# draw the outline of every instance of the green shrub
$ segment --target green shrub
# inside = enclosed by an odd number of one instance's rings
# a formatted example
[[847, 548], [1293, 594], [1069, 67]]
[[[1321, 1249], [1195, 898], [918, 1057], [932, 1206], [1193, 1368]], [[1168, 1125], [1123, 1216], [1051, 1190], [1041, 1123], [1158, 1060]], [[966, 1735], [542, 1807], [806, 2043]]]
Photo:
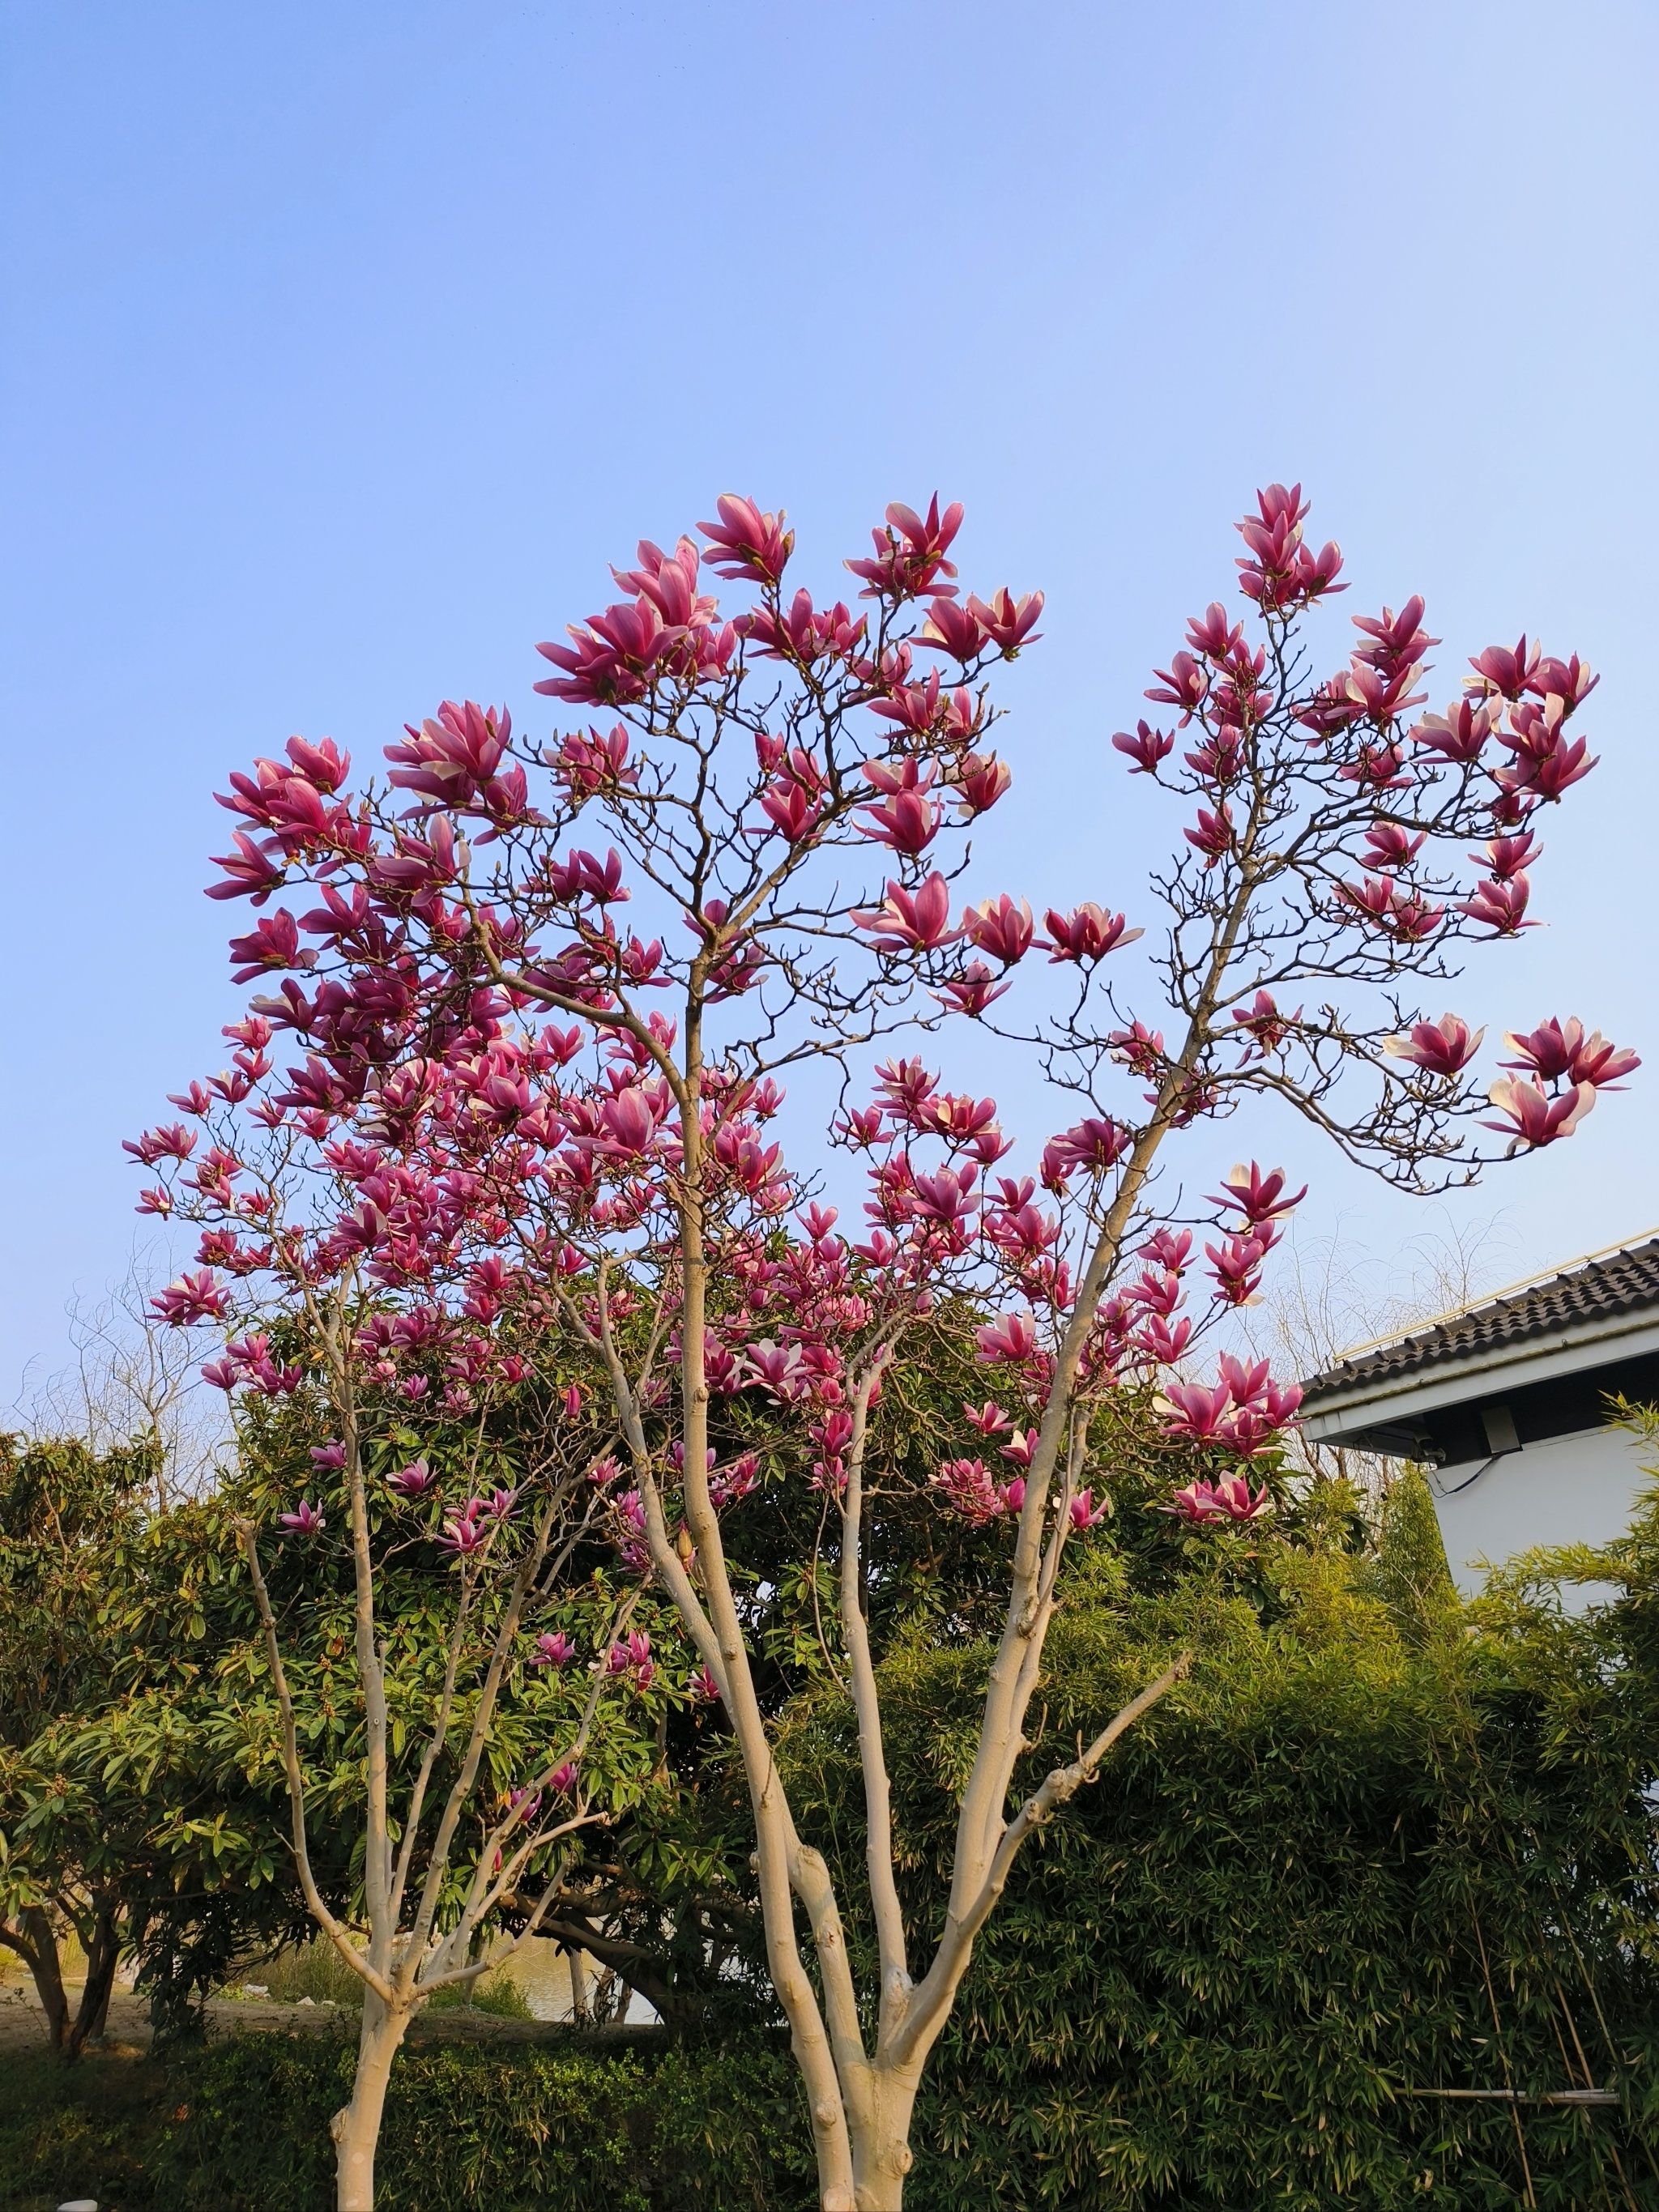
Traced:
[[[605, 2051], [547, 2045], [504, 2052], [459, 2046], [411, 2046], [400, 2056], [392, 2078], [376, 2173], [384, 2212], [805, 2212], [813, 2198], [804, 2119], [787, 2052], [767, 2044], [734, 2052], [634, 2045]], [[181, 2212], [331, 2212], [333, 2169], [327, 2119], [349, 2094], [352, 2052], [342, 2036], [258, 2034], [237, 2037], [190, 2055], [174, 2075], [175, 2118], [150, 2162], [155, 2201]]]
[[6, 2212], [49, 2212], [63, 2201], [88, 2195], [112, 2212], [162, 2212], [166, 2199], [154, 2194], [150, 2170], [156, 2144], [167, 2124], [170, 2108], [168, 2071], [160, 2064], [97, 2056], [68, 2066], [42, 2049], [7, 2052], [0, 2061], [0, 2207]]

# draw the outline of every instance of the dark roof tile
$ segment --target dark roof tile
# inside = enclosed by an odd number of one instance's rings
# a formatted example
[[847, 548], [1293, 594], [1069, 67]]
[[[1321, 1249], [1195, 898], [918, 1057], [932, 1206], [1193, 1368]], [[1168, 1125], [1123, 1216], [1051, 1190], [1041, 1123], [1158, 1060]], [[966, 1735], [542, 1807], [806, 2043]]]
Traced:
[[1644, 1242], [1587, 1261], [1540, 1281], [1477, 1304], [1463, 1312], [1447, 1316], [1373, 1348], [1360, 1348], [1304, 1383], [1304, 1412], [1316, 1410], [1319, 1401], [1368, 1382], [1382, 1382], [1482, 1354], [1506, 1344], [1520, 1344], [1582, 1325], [1659, 1306], [1659, 1235]]

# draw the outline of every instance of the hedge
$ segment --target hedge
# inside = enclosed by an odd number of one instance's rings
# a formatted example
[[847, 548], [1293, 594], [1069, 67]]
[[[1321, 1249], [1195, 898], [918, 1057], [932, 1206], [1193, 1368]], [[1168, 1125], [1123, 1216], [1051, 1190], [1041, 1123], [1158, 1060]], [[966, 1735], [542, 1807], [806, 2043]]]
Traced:
[[[803, 2116], [787, 2051], [759, 2039], [731, 2054], [682, 2047], [588, 2050], [540, 2045], [507, 2051], [428, 2045], [406, 2049], [394, 2070], [377, 2169], [386, 2212], [799, 2212], [814, 2200]], [[0, 2130], [0, 2204], [13, 2212], [52, 2207], [70, 2193], [94, 2195], [104, 2212], [332, 2212], [333, 2176], [328, 2118], [349, 2094], [353, 2046], [343, 2035], [250, 2033], [181, 2054], [169, 2065], [94, 2058], [76, 2069], [31, 2059], [9, 2066]]]

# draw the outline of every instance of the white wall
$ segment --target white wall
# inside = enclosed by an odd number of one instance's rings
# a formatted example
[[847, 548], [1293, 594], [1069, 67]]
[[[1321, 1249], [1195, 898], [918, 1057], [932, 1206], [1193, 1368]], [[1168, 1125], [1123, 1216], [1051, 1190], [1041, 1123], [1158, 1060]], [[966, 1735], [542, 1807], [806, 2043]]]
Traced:
[[[1533, 1547], [1605, 1543], [1626, 1531], [1637, 1496], [1654, 1478], [1643, 1473], [1643, 1458], [1653, 1458], [1652, 1449], [1618, 1429], [1600, 1428], [1548, 1440], [1501, 1456], [1483, 1469], [1481, 1461], [1443, 1468], [1429, 1476], [1453, 1577], [1466, 1594], [1476, 1594], [1485, 1581], [1485, 1564], [1497, 1565]], [[1575, 1610], [1603, 1592], [1584, 1586], [1567, 1595]]]

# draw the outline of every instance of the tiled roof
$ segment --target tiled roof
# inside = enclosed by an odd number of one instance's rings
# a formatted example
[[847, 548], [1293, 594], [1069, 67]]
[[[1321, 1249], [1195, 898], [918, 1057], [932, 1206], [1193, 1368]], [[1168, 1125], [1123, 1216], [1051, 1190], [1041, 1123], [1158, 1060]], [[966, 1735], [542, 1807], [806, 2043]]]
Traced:
[[1659, 1234], [1631, 1246], [1622, 1247], [1431, 1322], [1375, 1346], [1359, 1346], [1304, 1384], [1304, 1411], [1316, 1410], [1319, 1401], [1368, 1383], [1380, 1383], [1565, 1331], [1659, 1307]]

